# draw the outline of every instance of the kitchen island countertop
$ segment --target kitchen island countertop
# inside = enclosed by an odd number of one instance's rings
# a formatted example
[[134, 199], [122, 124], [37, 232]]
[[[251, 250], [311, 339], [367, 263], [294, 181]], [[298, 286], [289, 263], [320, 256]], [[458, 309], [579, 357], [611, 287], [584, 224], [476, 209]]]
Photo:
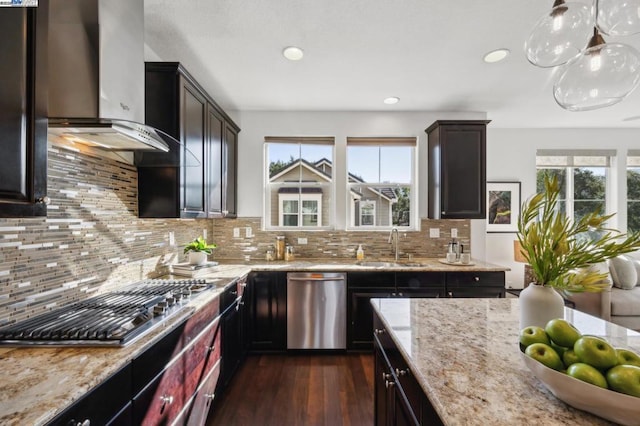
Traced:
[[[556, 398], [528, 369], [521, 358], [518, 345], [519, 323], [518, 299], [372, 299], [372, 304], [412, 372], [445, 425], [522, 425], [526, 424], [547, 425], [609, 425], [608, 421], [571, 407]], [[574, 324], [584, 334], [592, 334], [606, 337], [615, 347], [626, 347], [640, 352], [640, 334], [619, 326], [569, 308], [565, 308], [565, 318]]]

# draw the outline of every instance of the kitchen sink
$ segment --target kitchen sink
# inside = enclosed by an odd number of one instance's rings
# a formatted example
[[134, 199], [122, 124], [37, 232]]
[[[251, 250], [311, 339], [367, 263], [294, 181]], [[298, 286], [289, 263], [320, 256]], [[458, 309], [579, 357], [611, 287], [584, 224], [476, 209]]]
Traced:
[[371, 267], [394, 267], [399, 266], [399, 264], [394, 262], [378, 261], [361, 261], [356, 264], [360, 266]]

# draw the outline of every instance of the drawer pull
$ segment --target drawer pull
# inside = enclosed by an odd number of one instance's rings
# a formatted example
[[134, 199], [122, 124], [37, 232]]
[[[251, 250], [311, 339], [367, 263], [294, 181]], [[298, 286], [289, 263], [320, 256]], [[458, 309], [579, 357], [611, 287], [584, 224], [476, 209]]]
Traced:
[[477, 276], [475, 276], [474, 279], [476, 282], [479, 282], [480, 280], [481, 279]]
[[374, 329], [374, 334], [379, 335], [385, 333], [385, 330], [383, 329]]
[[232, 295], [236, 295], [239, 293], [236, 291], [231, 291], [230, 294]]
[[215, 394], [211, 394], [205, 393], [204, 396], [205, 399], [212, 400], [215, 398]]
[[162, 395], [161, 397], [160, 395], [160, 400], [165, 404], [171, 405], [173, 403], [174, 397], [170, 395], [168, 396]]
[[206, 350], [209, 351], [214, 351], [215, 349], [215, 345], [211, 345], [213, 346], [206, 346]]
[[391, 379], [392, 378], [391, 374], [387, 373], [384, 373], [383, 371], [382, 375], [382, 379], [383, 381], [387, 381]]
[[[76, 422], [75, 425], [76, 426], [90, 426], [91, 422], [90, 419], [84, 419], [86, 420]], [[74, 420], [71, 420], [71, 422], [74, 422]]]
[[396, 376], [400, 377], [408, 374], [408, 369], [400, 369], [396, 368], [395, 370]]
[[385, 388], [389, 389], [389, 388], [394, 386], [396, 384], [393, 381], [385, 380]]

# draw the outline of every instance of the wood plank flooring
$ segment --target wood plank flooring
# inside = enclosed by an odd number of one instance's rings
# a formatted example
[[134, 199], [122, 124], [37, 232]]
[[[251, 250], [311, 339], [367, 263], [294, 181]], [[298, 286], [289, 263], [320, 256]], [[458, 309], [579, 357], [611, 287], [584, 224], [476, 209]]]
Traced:
[[373, 399], [373, 355], [369, 354], [274, 354], [249, 356], [234, 377], [230, 386], [216, 403], [207, 422], [207, 426], [262, 425], [266, 426], [313, 425], [349, 426], [373, 425], [374, 410]]

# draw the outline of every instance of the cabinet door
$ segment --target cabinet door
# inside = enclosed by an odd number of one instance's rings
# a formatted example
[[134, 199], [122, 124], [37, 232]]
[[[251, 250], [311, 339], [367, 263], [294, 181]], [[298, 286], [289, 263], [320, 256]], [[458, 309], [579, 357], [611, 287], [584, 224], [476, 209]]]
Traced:
[[183, 80], [181, 88], [181, 138], [184, 148], [190, 151], [200, 165], [190, 164], [186, 158], [182, 163], [183, 183], [181, 187], [182, 217], [205, 217], [205, 121], [207, 104], [205, 100], [195, 87]]
[[485, 194], [486, 184], [486, 125], [488, 121], [445, 121], [436, 122], [427, 129], [429, 152], [429, 175], [428, 214], [430, 218], [439, 219], [480, 219], [486, 216]]
[[0, 57], [3, 68], [0, 83], [0, 98], [2, 102], [2, 114], [0, 114], [0, 144], [2, 148], [3, 162], [0, 168], [0, 217], [46, 216], [46, 206], [43, 201], [46, 195], [47, 157], [47, 92], [46, 88], [47, 60], [47, 3], [42, 1], [38, 8], [3, 8], [0, 17], [0, 27], [3, 35], [0, 39]]
[[242, 359], [242, 334], [240, 317], [241, 313], [236, 302], [234, 303], [224, 316], [222, 327], [222, 357], [221, 378], [219, 384], [219, 390], [226, 388], [240, 364]]
[[227, 123], [225, 123], [225, 128], [223, 149], [223, 215], [227, 217], [237, 217], [237, 212], [237, 140], [238, 138], [237, 131]]
[[286, 273], [278, 272], [259, 272], [253, 273], [249, 276], [246, 298], [248, 305], [248, 318], [246, 331], [249, 349], [254, 350], [286, 350]]
[[348, 288], [348, 303], [347, 320], [348, 324], [347, 335], [347, 349], [363, 349], [370, 350], [373, 346], [373, 308], [370, 302], [371, 298], [386, 298], [391, 297], [393, 291], [381, 289], [361, 289], [359, 288], [353, 289]]
[[207, 126], [208, 142], [207, 146], [208, 156], [207, 160], [208, 168], [207, 196], [208, 208], [208, 216], [213, 217], [222, 215], [223, 207], [223, 136], [225, 129], [225, 124], [221, 115], [209, 104], [207, 116]]
[[397, 289], [396, 296], [401, 297], [443, 297], [445, 292], [445, 274], [442, 272], [396, 272], [396, 285]]

